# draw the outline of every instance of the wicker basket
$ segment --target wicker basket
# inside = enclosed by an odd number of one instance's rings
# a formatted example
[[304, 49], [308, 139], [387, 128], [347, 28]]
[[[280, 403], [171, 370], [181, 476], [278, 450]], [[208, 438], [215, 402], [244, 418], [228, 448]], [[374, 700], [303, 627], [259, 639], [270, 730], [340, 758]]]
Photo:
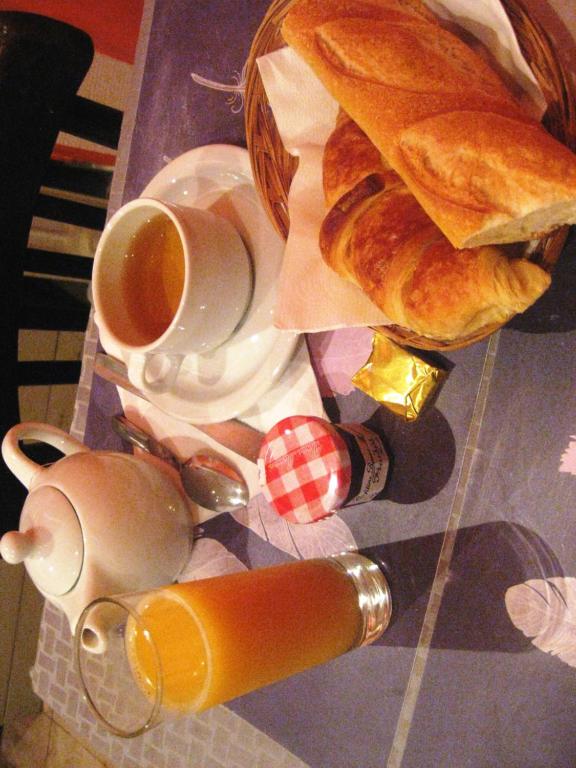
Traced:
[[[281, 24], [293, 0], [274, 0], [263, 20], [253, 40], [246, 68], [245, 117], [247, 144], [257, 189], [265, 209], [278, 232], [286, 239], [289, 230], [288, 193], [298, 160], [288, 154], [283, 147], [256, 64], [256, 58], [284, 46], [280, 32]], [[544, 30], [527, 12], [518, 0], [500, 0], [511, 21], [524, 56], [539, 83], [548, 105], [543, 123], [550, 133], [572, 149], [576, 151], [576, 102], [570, 81], [555, 53], [553, 45]], [[400, 344], [426, 350], [447, 351], [467, 346], [483, 339], [498, 329], [503, 324], [495, 324], [485, 327], [473, 335], [450, 342], [438, 341], [420, 336], [399, 326], [383, 326], [378, 329]], [[562, 227], [541, 240], [529, 258], [551, 273], [561, 253], [569, 228]]]

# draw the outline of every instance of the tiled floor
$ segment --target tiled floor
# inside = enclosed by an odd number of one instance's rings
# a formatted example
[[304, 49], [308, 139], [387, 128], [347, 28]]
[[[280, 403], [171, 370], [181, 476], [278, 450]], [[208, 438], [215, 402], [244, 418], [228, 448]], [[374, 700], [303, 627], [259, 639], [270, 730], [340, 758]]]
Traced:
[[[0, 579], [3, 608], [3, 617], [0, 641], [8, 679], [4, 705], [4, 727], [0, 760], [0, 768], [73, 768], [90, 768], [101, 765], [69, 736], [53, 719], [50, 713], [42, 712], [42, 704], [32, 691], [28, 672], [34, 661], [43, 599], [27, 576], [22, 566], [12, 566], [0, 561]], [[20, 404], [22, 421], [33, 420], [53, 424], [68, 431], [72, 422], [76, 385], [21, 387]], [[21, 359], [81, 359], [84, 339], [84, 333], [70, 332], [62, 333], [38, 331], [22, 332], [19, 342]]]
[[103, 764], [64, 729], [58, 719], [49, 712], [42, 712], [20, 719], [9, 726], [4, 734], [2, 756], [0, 760], [0, 768], [114, 768]]

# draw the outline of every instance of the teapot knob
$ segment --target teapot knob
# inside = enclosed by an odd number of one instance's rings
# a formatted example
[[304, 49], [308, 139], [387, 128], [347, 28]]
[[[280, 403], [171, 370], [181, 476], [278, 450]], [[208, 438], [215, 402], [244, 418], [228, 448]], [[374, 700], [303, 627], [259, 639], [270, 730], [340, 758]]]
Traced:
[[17, 564], [23, 562], [32, 552], [34, 548], [34, 537], [32, 529], [25, 532], [14, 531], [6, 532], [0, 541], [0, 554], [5, 562], [12, 564]]
[[49, 485], [41, 485], [28, 494], [21, 515], [19, 531], [11, 531], [5, 534], [0, 541], [0, 553], [6, 562], [14, 564], [24, 561], [27, 570], [32, 580], [44, 595], [62, 596], [71, 590], [77, 582], [83, 566], [84, 548], [82, 528], [74, 508], [67, 496], [57, 488]]

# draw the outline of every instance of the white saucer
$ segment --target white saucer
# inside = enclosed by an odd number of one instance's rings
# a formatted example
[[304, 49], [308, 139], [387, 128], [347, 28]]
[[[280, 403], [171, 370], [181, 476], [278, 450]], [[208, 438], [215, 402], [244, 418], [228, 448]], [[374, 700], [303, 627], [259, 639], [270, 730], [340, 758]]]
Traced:
[[[166, 165], [145, 188], [141, 196], [155, 197], [165, 201], [213, 210], [231, 221], [239, 232], [253, 260], [255, 282], [252, 300], [243, 325], [227, 343], [211, 353], [186, 356], [172, 392], [151, 395], [148, 400], [173, 417], [192, 423], [213, 423], [236, 417], [254, 405], [279, 377], [295, 352], [299, 337], [297, 333], [277, 329], [271, 324], [276, 297], [276, 285], [285, 245], [269, 221], [260, 203], [254, 186], [248, 153], [244, 148], [227, 145], [210, 145], [189, 151]], [[101, 334], [101, 342], [107, 353], [125, 358], [109, 339]]]

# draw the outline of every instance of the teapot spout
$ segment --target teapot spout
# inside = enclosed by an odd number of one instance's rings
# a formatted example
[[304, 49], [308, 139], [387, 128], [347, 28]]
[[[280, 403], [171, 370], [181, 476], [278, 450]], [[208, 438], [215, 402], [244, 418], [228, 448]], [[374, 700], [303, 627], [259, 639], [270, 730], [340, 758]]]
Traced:
[[83, 612], [77, 622], [71, 623], [71, 628], [75, 638], [76, 653], [85, 652], [90, 654], [99, 655], [106, 653], [109, 649], [113, 640], [124, 637], [125, 623], [128, 615], [126, 607], [107, 598], [101, 601], [97, 600], [90, 604]]

